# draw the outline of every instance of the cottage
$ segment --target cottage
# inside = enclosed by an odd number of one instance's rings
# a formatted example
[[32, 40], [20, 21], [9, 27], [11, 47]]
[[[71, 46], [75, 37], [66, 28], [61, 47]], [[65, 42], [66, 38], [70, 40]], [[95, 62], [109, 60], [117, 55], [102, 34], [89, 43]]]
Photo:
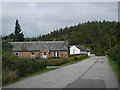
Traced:
[[89, 53], [89, 49], [87, 49], [83, 46], [75, 45], [71, 46], [70, 47], [70, 55], [79, 54], [88, 54], [89, 57], [90, 51]]
[[19, 57], [30, 58], [34, 58], [32, 59], [37, 58], [43, 58], [45, 59], [49, 57], [68, 57], [68, 43], [65, 41], [39, 41], [35, 42], [11, 42], [9, 43], [15, 47], [13, 47], [14, 55], [15, 55]]

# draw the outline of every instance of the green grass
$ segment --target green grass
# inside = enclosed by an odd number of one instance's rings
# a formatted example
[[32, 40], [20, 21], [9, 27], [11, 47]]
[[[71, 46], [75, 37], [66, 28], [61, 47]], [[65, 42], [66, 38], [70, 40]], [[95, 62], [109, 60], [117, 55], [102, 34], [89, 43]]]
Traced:
[[65, 66], [77, 63], [86, 59], [90, 57], [87, 57], [79, 60], [68, 62], [64, 64], [58, 66]]
[[109, 62], [109, 63], [113, 69], [114, 69], [117, 74], [119, 79], [120, 79], [120, 67], [116, 61], [112, 60], [113, 59], [109, 57], [111, 56], [108, 56]]
[[1, 85], [4, 86], [15, 83], [19, 81], [27, 78], [33, 76], [47, 72], [53, 70], [57, 69], [55, 68], [48, 68], [44, 69], [38, 72], [31, 74], [28, 75], [20, 78], [11, 82], [9, 82]]

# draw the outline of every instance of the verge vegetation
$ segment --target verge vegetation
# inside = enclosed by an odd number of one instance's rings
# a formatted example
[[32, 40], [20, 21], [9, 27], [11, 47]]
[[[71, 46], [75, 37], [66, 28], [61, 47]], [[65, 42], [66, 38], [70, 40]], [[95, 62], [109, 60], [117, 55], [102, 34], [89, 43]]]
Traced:
[[120, 78], [120, 44], [116, 45], [116, 46], [111, 48], [109, 51], [109, 57], [108, 55], [109, 62], [110, 64], [117, 73], [118, 75], [119, 80]]
[[52, 58], [47, 60], [47, 66], [60, 66], [72, 64], [76, 62], [78, 62], [88, 57], [87, 55], [75, 55], [71, 56], [67, 58]]

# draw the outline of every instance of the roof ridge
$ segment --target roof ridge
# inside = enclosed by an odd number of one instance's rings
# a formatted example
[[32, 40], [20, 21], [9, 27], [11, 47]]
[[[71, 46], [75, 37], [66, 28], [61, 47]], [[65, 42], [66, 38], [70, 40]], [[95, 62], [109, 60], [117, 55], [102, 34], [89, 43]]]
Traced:
[[55, 42], [53, 43], [60, 42], [67, 42], [65, 41], [33, 41], [31, 42], [9, 42], [12, 43], [52, 43]]

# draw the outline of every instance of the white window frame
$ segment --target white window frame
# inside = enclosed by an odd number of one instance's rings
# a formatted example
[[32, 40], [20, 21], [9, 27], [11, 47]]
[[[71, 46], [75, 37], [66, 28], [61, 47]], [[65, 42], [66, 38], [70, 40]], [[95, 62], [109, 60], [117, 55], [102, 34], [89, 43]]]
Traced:
[[[16, 52], [15, 51], [15, 56], [19, 56], [19, 52]], [[18, 53], [18, 55], [16, 55], [16, 53]]]

